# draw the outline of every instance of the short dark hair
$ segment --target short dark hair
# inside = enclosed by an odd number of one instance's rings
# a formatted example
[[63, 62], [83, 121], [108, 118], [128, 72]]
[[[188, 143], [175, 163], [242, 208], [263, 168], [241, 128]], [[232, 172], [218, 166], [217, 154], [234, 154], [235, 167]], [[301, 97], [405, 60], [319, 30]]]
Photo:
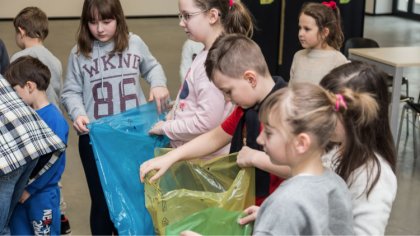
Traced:
[[24, 56], [17, 59], [10, 64], [5, 73], [5, 77], [12, 87], [18, 85], [22, 87], [29, 81], [33, 82], [37, 85], [37, 89], [41, 91], [46, 91], [49, 85], [51, 75], [50, 71], [47, 66], [42, 63], [39, 59], [29, 56]]
[[206, 72], [209, 79], [213, 81], [213, 76], [216, 70], [221, 72], [223, 74], [235, 78], [240, 76], [247, 70], [254, 70], [259, 74], [263, 76], [270, 75], [265, 59], [259, 47], [255, 42], [243, 35], [239, 34], [225, 34], [216, 39], [209, 51], [205, 63]]
[[25, 32], [28, 37], [33, 38], [38, 38], [44, 40], [48, 35], [49, 30], [48, 29], [48, 19], [46, 14], [42, 10], [37, 7], [27, 7], [22, 9], [14, 19], [13, 23], [15, 28], [16, 32], [19, 32], [18, 27], [22, 28]]

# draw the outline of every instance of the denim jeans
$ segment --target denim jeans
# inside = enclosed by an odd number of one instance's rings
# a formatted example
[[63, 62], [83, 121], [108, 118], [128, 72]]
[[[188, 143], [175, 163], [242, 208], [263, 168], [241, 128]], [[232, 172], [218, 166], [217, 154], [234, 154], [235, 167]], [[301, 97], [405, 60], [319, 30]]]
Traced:
[[11, 215], [23, 192], [27, 184], [30, 175], [36, 164], [38, 159], [31, 161], [25, 165], [7, 174], [0, 177], [0, 235], [10, 235], [9, 222]]

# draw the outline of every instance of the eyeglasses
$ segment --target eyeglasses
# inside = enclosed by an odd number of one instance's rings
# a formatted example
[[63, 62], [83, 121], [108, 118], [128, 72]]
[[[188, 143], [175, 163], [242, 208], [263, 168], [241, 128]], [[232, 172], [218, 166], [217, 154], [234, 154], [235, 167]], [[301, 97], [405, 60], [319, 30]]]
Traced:
[[208, 11], [209, 10], [202, 10], [204, 11], [194, 12], [193, 13], [183, 12], [178, 14], [179, 19], [184, 21], [185, 22], [186, 22], [193, 16], [201, 14]]

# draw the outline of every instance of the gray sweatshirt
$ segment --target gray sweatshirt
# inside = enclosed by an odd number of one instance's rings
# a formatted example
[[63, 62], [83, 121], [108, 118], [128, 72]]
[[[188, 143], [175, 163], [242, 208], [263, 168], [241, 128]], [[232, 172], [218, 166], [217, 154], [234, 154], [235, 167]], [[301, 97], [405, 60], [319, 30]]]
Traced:
[[59, 59], [52, 54], [46, 47], [41, 44], [26, 48], [23, 50], [16, 53], [11, 57], [10, 61], [13, 62], [18, 58], [24, 56], [31, 56], [38, 59], [49, 68], [51, 74], [50, 83], [48, 87], [46, 92], [48, 97], [48, 101], [59, 107], [60, 101], [60, 92], [63, 84], [62, 81], [62, 65]]
[[69, 58], [66, 77], [61, 96], [62, 103], [69, 114], [71, 119], [74, 120], [81, 115], [87, 115], [91, 122], [99, 118], [119, 113], [147, 102], [140, 86], [140, 77], [142, 77], [150, 84], [152, 88], [161, 86], [166, 88], [166, 78], [162, 68], [158, 61], [153, 57], [148, 48], [141, 38], [134, 34], [130, 33], [128, 48], [121, 53], [113, 54], [109, 53], [114, 49], [114, 42], [103, 43], [95, 40], [90, 59], [77, 52], [77, 45], [72, 48]]
[[295, 176], [282, 183], [270, 197], [265, 200], [258, 213], [254, 228], [253, 235], [353, 235], [353, 220], [351, 200], [351, 196], [346, 184], [337, 174], [327, 169], [322, 175], [318, 176], [305, 175]]

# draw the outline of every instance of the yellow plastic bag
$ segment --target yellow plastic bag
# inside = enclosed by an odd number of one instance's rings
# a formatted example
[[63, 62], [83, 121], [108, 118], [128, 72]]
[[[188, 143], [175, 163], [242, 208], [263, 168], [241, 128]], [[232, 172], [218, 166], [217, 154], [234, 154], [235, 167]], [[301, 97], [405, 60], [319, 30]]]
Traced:
[[[247, 207], [255, 204], [255, 172], [254, 168], [240, 168], [236, 163], [236, 153], [220, 157], [208, 161], [200, 160], [185, 162], [180, 162], [175, 164], [159, 179], [150, 185], [148, 179], [156, 172], [151, 172], [146, 176], [145, 187], [145, 196], [146, 206], [152, 218], [156, 233], [162, 235], [164, 234], [166, 226], [177, 222], [192, 214], [206, 209], [212, 207], [222, 208], [231, 211], [242, 211]], [[157, 149], [155, 153], [157, 157], [171, 150], [169, 149]], [[211, 224], [211, 219], [209, 219], [209, 224]]]

